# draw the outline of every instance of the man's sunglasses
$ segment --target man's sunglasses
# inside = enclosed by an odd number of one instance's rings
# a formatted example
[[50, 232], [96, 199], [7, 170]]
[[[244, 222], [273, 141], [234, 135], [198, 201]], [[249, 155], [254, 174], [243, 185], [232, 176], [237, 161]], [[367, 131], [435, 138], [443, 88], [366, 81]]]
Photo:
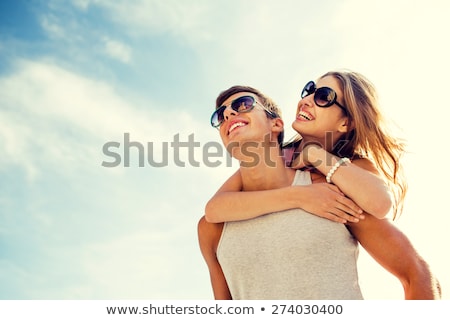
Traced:
[[[258, 102], [254, 97], [250, 96], [243, 96], [236, 99], [231, 102], [230, 108], [236, 112], [243, 113], [249, 112], [255, 107]], [[210, 121], [212, 126], [217, 128], [223, 123], [224, 119], [224, 112], [227, 106], [223, 105], [216, 109], [212, 115]], [[274, 114], [266, 109], [266, 107], [260, 103], [263, 108], [272, 116], [274, 116]]]
[[314, 101], [317, 106], [326, 108], [331, 106], [331, 105], [335, 104], [345, 111], [347, 114], [347, 108], [337, 102], [337, 96], [336, 92], [332, 89], [328, 87], [323, 87], [317, 88], [315, 83], [313, 81], [309, 81], [304, 87], [301, 94], [302, 99], [309, 95], [314, 94]]

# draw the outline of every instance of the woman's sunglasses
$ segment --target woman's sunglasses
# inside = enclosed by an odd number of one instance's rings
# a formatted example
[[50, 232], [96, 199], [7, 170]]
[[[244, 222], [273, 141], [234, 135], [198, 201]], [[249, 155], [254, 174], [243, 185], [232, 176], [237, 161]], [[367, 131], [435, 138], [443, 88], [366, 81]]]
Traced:
[[[249, 112], [255, 107], [258, 102], [254, 97], [250, 96], [243, 96], [236, 99], [231, 102], [230, 108], [236, 112], [243, 113]], [[217, 128], [223, 123], [224, 119], [224, 112], [227, 106], [223, 105], [214, 111], [211, 117], [211, 125]], [[265, 107], [261, 104], [265, 111], [272, 115], [274, 114], [268, 111], [267, 111]]]
[[302, 99], [309, 95], [314, 94], [314, 101], [317, 106], [325, 108], [335, 104], [345, 111], [347, 114], [347, 108], [337, 102], [337, 96], [336, 92], [332, 89], [328, 87], [323, 87], [317, 88], [315, 83], [313, 81], [309, 81], [304, 87], [301, 94]]

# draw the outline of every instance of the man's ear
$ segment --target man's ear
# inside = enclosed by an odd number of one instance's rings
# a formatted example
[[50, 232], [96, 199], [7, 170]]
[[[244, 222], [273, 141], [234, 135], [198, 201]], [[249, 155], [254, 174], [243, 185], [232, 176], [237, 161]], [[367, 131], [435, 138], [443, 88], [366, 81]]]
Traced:
[[272, 119], [272, 132], [278, 132], [278, 133], [283, 131], [284, 129], [284, 123], [282, 119], [280, 118], [274, 118], [276, 119]]

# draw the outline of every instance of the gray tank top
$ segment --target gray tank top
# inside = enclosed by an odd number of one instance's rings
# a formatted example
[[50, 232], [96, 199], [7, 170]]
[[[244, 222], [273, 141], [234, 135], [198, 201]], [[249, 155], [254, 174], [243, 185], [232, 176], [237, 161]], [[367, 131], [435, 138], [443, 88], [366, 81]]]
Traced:
[[[358, 244], [344, 225], [317, 216], [300, 209], [294, 209], [268, 214], [249, 220], [225, 223], [217, 251], [217, 255], [233, 299], [260, 300], [337, 300], [341, 299], [350, 300], [363, 299], [358, 280], [357, 268]], [[307, 185], [312, 183], [309, 172], [297, 170], [293, 185]]]

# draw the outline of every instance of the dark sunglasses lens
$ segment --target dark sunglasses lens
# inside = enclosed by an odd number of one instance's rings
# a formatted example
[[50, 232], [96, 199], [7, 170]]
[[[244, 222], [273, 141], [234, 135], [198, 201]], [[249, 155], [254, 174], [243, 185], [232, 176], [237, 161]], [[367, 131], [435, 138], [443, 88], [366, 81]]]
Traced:
[[253, 97], [249, 96], [245, 96], [237, 99], [232, 102], [231, 107], [234, 111], [239, 112], [247, 112], [253, 109], [255, 103], [255, 99]]
[[301, 98], [303, 98], [313, 93], [314, 93], [315, 89], [315, 83], [313, 81], [309, 81], [305, 86], [302, 91], [301, 96]]
[[214, 127], [218, 127], [222, 123], [224, 119], [223, 114], [226, 107], [224, 106], [223, 106], [219, 108], [212, 114], [211, 119], [211, 125]]
[[[234, 111], [242, 113], [251, 111], [255, 105], [255, 101], [256, 102], [254, 98], [250, 96], [246, 96], [238, 98], [231, 103], [231, 107]], [[214, 127], [219, 127], [224, 120], [224, 112], [226, 108], [226, 106], [222, 106], [219, 108], [212, 114], [211, 119], [211, 125]]]
[[317, 89], [315, 93], [314, 100], [317, 105], [321, 107], [328, 107], [332, 105], [335, 101], [336, 97], [336, 93], [331, 89], [326, 87], [322, 87], [322, 88]]

